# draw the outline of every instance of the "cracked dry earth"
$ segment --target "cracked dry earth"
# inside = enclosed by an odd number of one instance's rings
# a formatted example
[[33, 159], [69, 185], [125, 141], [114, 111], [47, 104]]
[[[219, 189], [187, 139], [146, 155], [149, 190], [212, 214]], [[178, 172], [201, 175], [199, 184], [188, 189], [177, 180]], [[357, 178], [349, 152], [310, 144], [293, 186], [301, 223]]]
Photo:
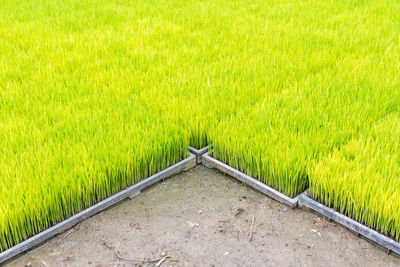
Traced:
[[5, 266], [175, 266], [341, 266], [400, 266], [400, 258], [358, 237], [341, 227], [329, 222], [317, 214], [299, 209], [291, 210], [279, 203], [214, 170], [210, 170], [201, 165], [191, 170], [172, 177], [150, 188], [134, 199], [125, 201], [85, 221], [73, 228], [10, 262]]

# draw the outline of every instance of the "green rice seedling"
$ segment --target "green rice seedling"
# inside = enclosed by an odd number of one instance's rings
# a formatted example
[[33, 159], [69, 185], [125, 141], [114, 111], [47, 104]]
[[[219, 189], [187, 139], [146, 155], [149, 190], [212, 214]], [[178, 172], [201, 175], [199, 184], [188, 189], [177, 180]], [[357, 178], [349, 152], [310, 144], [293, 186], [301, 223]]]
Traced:
[[[352, 138], [358, 135], [376, 121], [396, 110], [397, 104], [389, 110], [375, 107], [387, 105], [398, 93], [396, 87], [384, 86], [374, 87], [356, 79], [349, 79], [345, 82], [333, 79], [330, 80], [330, 88], [326, 88], [321, 85], [327, 74], [322, 74], [318, 77], [313, 77], [312, 81], [305, 79], [302, 83], [289, 87], [281, 92], [265, 96], [260, 103], [240, 111], [237, 115], [223, 121], [214, 128], [210, 136], [214, 146], [214, 156], [226, 163], [258, 179], [291, 197], [297, 195], [308, 187], [308, 177], [307, 170], [312, 161], [347, 143]], [[374, 105], [366, 105], [367, 102], [374, 102]]]
[[400, 170], [400, 118], [398, 114], [391, 114], [377, 123], [370, 129], [366, 129], [360, 137], [351, 139], [347, 144], [327, 155], [315, 163], [310, 169], [310, 193], [312, 197], [350, 217], [399, 241], [400, 237], [400, 188], [399, 184]]
[[[400, 4], [394, 0], [372, 1], [285, 1], [263, 0], [227, 1], [134, 0], [121, 1], [101, 0], [11, 1], [0, 2], [0, 251], [5, 249], [124, 188], [184, 158], [189, 144], [198, 148], [212, 142], [214, 146], [214, 156], [290, 196], [297, 195], [316, 179], [323, 180], [324, 172], [310, 172], [316, 162], [366, 136], [387, 117], [398, 113], [400, 102], [399, 77], [400, 63], [399, 52]], [[378, 160], [383, 168], [376, 171], [376, 184], [392, 175], [399, 162]], [[379, 143], [370, 149], [391, 151], [396, 145]], [[389, 230], [387, 219], [371, 220]], [[365, 150], [365, 161], [372, 160]], [[348, 174], [356, 179], [356, 172]], [[365, 214], [359, 210], [355, 214]]]
[[[47, 113], [44, 118], [53, 117], [53, 121], [42, 125], [37, 125], [25, 123], [17, 128], [11, 122], [0, 124], [2, 141], [14, 145], [1, 148], [0, 219], [0, 248], [5, 249], [99, 201], [169, 166], [186, 157], [188, 142], [183, 132], [147, 113], [138, 105], [132, 103], [128, 100], [123, 101], [97, 95], [94, 102], [87, 106], [72, 105], [66, 116], [64, 108], [55, 112], [54, 117]], [[32, 132], [32, 140], [25, 140], [32, 143], [23, 143], [26, 132]], [[17, 148], [20, 152], [14, 153]]]
[[[1, 124], [2, 142], [13, 143], [13, 146], [3, 147], [1, 152], [0, 219], [0, 248], [5, 249], [99, 201], [165, 168], [186, 157], [188, 143], [182, 131], [148, 114], [137, 105], [131, 104], [127, 101], [114, 101], [109, 98], [100, 99], [97, 95], [96, 100], [100, 102], [97, 110], [92, 108], [97, 104], [91, 103], [90, 108], [76, 116], [72, 110], [68, 116], [64, 116], [64, 110], [56, 114], [53, 122], [47, 127], [24, 124], [25, 132], [22, 127], [17, 130], [11, 122]], [[34, 133], [31, 145], [22, 142], [27, 131]], [[111, 109], [100, 109], [110, 102], [114, 102]], [[77, 110], [86, 110], [82, 105]], [[14, 153], [17, 148], [20, 153]]]

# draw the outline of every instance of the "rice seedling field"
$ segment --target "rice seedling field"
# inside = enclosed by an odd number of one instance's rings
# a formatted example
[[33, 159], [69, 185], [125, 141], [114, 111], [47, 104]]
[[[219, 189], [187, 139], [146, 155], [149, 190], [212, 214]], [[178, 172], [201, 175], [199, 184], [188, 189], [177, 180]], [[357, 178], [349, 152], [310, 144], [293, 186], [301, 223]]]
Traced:
[[0, 252], [101, 200], [187, 157], [189, 145], [200, 148], [212, 142], [214, 157], [293, 198], [309, 187], [313, 198], [399, 241], [400, 234], [400, 3], [395, 0], [328, 0], [241, 0], [226, 1], [190, 0], [100, 0], [0, 1]]

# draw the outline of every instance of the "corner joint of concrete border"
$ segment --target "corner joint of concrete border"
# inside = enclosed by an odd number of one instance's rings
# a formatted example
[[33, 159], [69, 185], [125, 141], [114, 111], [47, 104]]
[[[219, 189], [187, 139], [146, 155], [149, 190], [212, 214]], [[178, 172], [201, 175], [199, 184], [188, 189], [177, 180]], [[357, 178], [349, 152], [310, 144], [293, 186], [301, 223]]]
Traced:
[[306, 211], [312, 211], [308, 205], [307, 205], [305, 200], [303, 199], [307, 196], [308, 192], [308, 188], [305, 192], [301, 193], [298, 197], [298, 207]]
[[189, 146], [189, 151], [196, 156], [196, 163], [198, 164], [202, 164], [202, 155], [208, 152], [209, 146], [213, 146], [212, 145], [208, 145], [200, 149], [197, 149], [193, 147]]

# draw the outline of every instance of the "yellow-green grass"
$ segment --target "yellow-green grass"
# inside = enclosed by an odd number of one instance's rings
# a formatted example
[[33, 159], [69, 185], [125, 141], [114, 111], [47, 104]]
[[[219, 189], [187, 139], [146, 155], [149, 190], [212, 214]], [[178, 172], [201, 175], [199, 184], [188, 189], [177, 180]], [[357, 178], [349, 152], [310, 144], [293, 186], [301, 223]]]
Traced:
[[107, 94], [101, 96], [95, 93], [92, 100], [82, 105], [70, 99], [72, 105], [45, 108], [36, 116], [21, 118], [11, 117], [0, 124], [1, 151], [0, 156], [1, 181], [0, 186], [0, 248], [6, 248], [30, 236], [131, 185], [173, 164], [186, 157], [188, 142], [183, 132], [167, 122], [159, 120], [128, 99], [115, 99]]
[[[153, 173], [185, 157], [187, 144], [200, 148], [212, 141], [215, 157], [255, 177], [290, 196], [295, 196], [308, 186], [315, 164], [348, 143], [369, 133], [380, 121], [399, 112], [400, 100], [400, 29], [400, 4], [394, 0], [372, 1], [273, 0], [215, 1], [149, 0], [51, 1], [0, 1], [0, 251]], [[392, 146], [379, 141], [377, 147]], [[360, 171], [366, 166], [359, 164]]]
[[312, 197], [364, 224], [392, 237], [398, 241], [400, 240], [400, 119], [399, 114], [393, 114], [376, 123], [371, 129], [366, 130], [357, 138], [351, 139], [348, 143], [325, 156], [310, 169], [310, 193]]

